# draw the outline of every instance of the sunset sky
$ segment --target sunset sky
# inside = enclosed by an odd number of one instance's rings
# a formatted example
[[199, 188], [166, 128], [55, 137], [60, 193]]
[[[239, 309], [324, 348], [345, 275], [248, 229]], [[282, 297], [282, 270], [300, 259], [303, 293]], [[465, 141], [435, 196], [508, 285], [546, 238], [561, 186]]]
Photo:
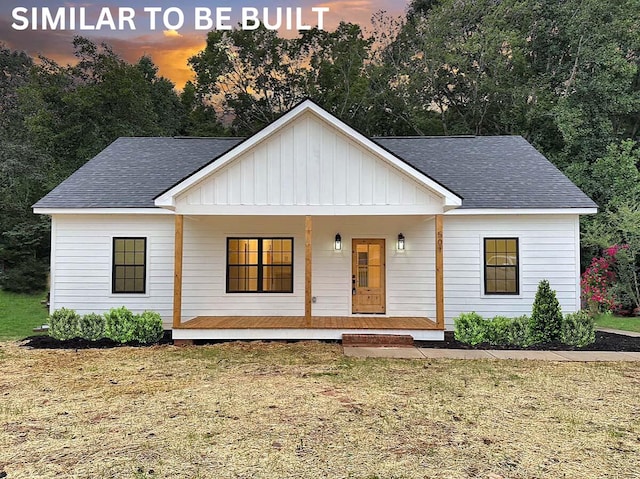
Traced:
[[[342, 20], [358, 23], [366, 29], [370, 27], [372, 14], [382, 10], [393, 16], [404, 14], [408, 0], [348, 0], [344, 1], [308, 0], [283, 0], [279, 2], [271, 2], [263, 0], [228, 0], [224, 2], [216, 0], [190, 0], [186, 1], [170, 0], [111, 0], [107, 2], [82, 1], [78, 2], [21, 0], [1, 0], [0, 5], [0, 42], [13, 49], [26, 51], [32, 55], [40, 54], [64, 64], [74, 62], [71, 42], [74, 35], [82, 35], [98, 42], [107, 42], [125, 59], [133, 62], [145, 54], [150, 55], [160, 69], [160, 74], [170, 78], [179, 89], [193, 75], [187, 64], [187, 59], [201, 50], [205, 46], [206, 30], [195, 31], [195, 7], [206, 7], [212, 10], [214, 20], [217, 7], [233, 7], [231, 24], [236, 24], [240, 21], [239, 12], [242, 7], [254, 7], [262, 11], [263, 7], [268, 7], [274, 11], [275, 7], [301, 7], [304, 21], [316, 20], [318, 15], [311, 12], [311, 7], [328, 7], [330, 11], [324, 14], [325, 29], [332, 30]], [[103, 7], [109, 7], [117, 23], [118, 7], [129, 7], [135, 9], [135, 30], [114, 31], [103, 29], [99, 31], [41, 30], [41, 24], [33, 31], [31, 21], [31, 7], [38, 7], [38, 16], [43, 6], [47, 7], [55, 14], [58, 7], [66, 7], [65, 14], [70, 13], [69, 7], [76, 7], [76, 19], [80, 8], [85, 8], [88, 25], [95, 25]], [[166, 29], [162, 23], [162, 13], [158, 15], [158, 25], [155, 31], [149, 30], [150, 14], [144, 12], [144, 7], [160, 7], [165, 10], [171, 7], [178, 7], [185, 15], [184, 27], [177, 32]], [[16, 7], [28, 8], [28, 14], [20, 14], [30, 21], [26, 30], [16, 30], [11, 26], [16, 20], [11, 14]], [[296, 35], [296, 32], [280, 32], [286, 36]]]

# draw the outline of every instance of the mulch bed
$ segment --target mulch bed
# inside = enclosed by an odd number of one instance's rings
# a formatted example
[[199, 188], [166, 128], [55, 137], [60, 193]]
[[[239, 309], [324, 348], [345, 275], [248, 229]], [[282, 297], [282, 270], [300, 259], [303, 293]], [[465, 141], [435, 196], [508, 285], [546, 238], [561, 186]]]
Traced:
[[459, 342], [454, 337], [453, 332], [446, 331], [444, 341], [416, 341], [415, 346], [423, 348], [456, 349], [463, 349], [468, 350], [475, 349], [510, 350], [545, 350], [556, 351], [560, 350], [569, 351], [606, 351], [629, 352], [636, 352], [640, 351], [640, 337], [634, 337], [598, 331], [596, 331], [596, 341], [591, 345], [584, 347], [579, 347], [569, 346], [559, 342], [543, 343], [527, 347], [505, 346], [497, 346], [484, 343], [474, 346]]
[[[119, 343], [109, 339], [103, 339], [92, 341], [78, 338], [67, 340], [58, 340], [46, 335], [37, 335], [28, 337], [23, 341], [22, 346], [29, 348], [36, 349], [108, 349], [125, 346], [141, 347], [149, 345], [137, 343]], [[171, 344], [171, 331], [166, 331], [159, 344]]]
[[[640, 337], [633, 337], [597, 331], [596, 340], [593, 344], [582, 348], [570, 346], [557, 342], [537, 344], [526, 348], [511, 346], [496, 346], [485, 343], [473, 346], [456, 341], [452, 332], [446, 331], [444, 341], [416, 341], [414, 346], [424, 348], [457, 349], [530, 350], [544, 350], [607, 351], [630, 352], [640, 352]], [[147, 346], [137, 343], [131, 343], [121, 344], [108, 339], [103, 339], [95, 341], [76, 339], [60, 341], [46, 335], [30, 336], [23, 341], [22, 346], [35, 349], [107, 349], [124, 346], [132, 346], [136, 347]], [[159, 344], [171, 344], [171, 332], [167, 330]]]

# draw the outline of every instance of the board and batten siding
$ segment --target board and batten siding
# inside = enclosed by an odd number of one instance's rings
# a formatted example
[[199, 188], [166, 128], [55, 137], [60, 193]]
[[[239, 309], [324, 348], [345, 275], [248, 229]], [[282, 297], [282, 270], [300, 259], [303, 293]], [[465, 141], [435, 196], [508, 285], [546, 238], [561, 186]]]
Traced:
[[[552, 289], [556, 290], [563, 313], [574, 312], [580, 308], [579, 266], [579, 215], [483, 215], [479, 216], [444, 216], [444, 267], [446, 327], [453, 330], [453, 318], [461, 313], [474, 311], [485, 317], [500, 315], [512, 317], [530, 313], [539, 281], [543, 279], [549, 280]], [[485, 237], [515, 237], [519, 239], [519, 277], [520, 293], [516, 295], [484, 295], [483, 241]]]
[[[150, 309], [161, 314], [165, 328], [170, 328], [172, 311], [173, 281], [174, 219], [172, 215], [52, 215], [52, 246], [50, 311], [63, 307], [74, 309], [80, 314], [105, 312], [114, 307], [125, 306], [137, 313]], [[147, 237], [147, 286], [145, 294], [112, 294], [112, 250], [114, 237]]]
[[[429, 190], [409, 176], [312, 114], [306, 114], [295, 122], [284, 127], [220, 169], [182, 193], [176, 200], [176, 211], [184, 213], [223, 213], [228, 206], [334, 206], [352, 207], [393, 206], [405, 208], [405, 214], [412, 213], [408, 209], [414, 208], [421, 214], [442, 212], [443, 199]], [[247, 209], [243, 214], [252, 214]], [[328, 208], [326, 214], [333, 214]]]

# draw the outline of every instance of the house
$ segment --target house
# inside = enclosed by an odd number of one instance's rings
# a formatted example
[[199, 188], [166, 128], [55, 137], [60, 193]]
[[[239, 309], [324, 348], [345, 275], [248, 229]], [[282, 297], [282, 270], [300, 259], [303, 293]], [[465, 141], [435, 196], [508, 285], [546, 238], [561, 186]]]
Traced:
[[176, 340], [276, 338], [340, 338], [345, 333], [409, 334], [418, 340], [439, 340], [460, 312], [513, 316], [530, 313], [538, 282], [548, 278], [565, 312], [579, 310], [579, 215], [596, 213], [596, 205], [521, 136], [367, 138], [307, 99], [248, 139], [220, 138], [119, 138], [35, 205], [34, 212], [52, 217], [51, 280], [51, 309], [70, 307], [81, 313], [104, 311], [123, 304], [135, 311], [158, 310]]

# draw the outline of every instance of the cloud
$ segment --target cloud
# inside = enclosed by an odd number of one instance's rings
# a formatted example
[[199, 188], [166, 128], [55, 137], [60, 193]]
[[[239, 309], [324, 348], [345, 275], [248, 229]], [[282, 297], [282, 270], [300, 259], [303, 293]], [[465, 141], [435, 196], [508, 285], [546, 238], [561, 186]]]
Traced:
[[[164, 30], [161, 35], [157, 32], [140, 31], [128, 33], [51, 31], [17, 31], [11, 28], [12, 21], [0, 14], [0, 42], [15, 50], [23, 50], [33, 56], [42, 55], [63, 64], [75, 63], [72, 43], [73, 37], [79, 34], [85, 35], [95, 42], [104, 42], [110, 44], [115, 52], [130, 62], [134, 62], [144, 55], [150, 56], [159, 68], [159, 73], [172, 80], [180, 90], [187, 81], [193, 78], [193, 73], [187, 63], [188, 59], [202, 50], [206, 44], [206, 31], [194, 32], [183, 29], [179, 32], [172, 30]], [[325, 28], [332, 30], [342, 21], [358, 23], [366, 29], [371, 25], [371, 16], [379, 10], [385, 10], [391, 15], [401, 15], [406, 8], [408, 0], [399, 1], [383, 0], [327, 0], [320, 5], [314, 0], [298, 0], [300, 5], [329, 7], [330, 11], [325, 16]], [[69, 0], [66, 5], [96, 7], [95, 3], [80, 0], [76, 2]], [[283, 33], [289, 37], [297, 37], [297, 31]]]
[[170, 38], [181, 37], [184, 35], [181, 35], [178, 31], [174, 30], [164, 30], [163, 33], [164, 36]]
[[134, 62], [144, 55], [150, 56], [159, 69], [159, 74], [168, 78], [175, 83], [178, 89], [182, 89], [185, 83], [194, 78], [194, 73], [188, 65], [188, 59], [203, 50], [206, 45], [206, 32], [184, 33], [177, 36], [167, 35], [148, 34], [126, 39], [108, 38], [96, 39], [110, 44], [114, 51], [130, 62]]
[[[150, 56], [159, 68], [159, 74], [168, 78], [175, 83], [177, 88], [182, 89], [187, 81], [193, 79], [194, 75], [187, 62], [190, 57], [200, 52], [206, 46], [206, 32], [188, 33], [171, 33], [167, 30], [162, 36], [152, 33], [126, 37], [114, 37], [87, 35], [91, 40], [97, 43], [108, 43], [116, 53], [129, 62], [136, 62], [144, 55]], [[0, 17], [0, 44], [4, 43], [10, 49], [25, 51], [33, 57], [40, 55], [52, 59], [61, 64], [74, 64], [76, 59], [73, 53], [73, 39], [78, 33], [66, 31], [36, 31], [20, 32], [11, 28], [10, 23], [6, 18]]]

